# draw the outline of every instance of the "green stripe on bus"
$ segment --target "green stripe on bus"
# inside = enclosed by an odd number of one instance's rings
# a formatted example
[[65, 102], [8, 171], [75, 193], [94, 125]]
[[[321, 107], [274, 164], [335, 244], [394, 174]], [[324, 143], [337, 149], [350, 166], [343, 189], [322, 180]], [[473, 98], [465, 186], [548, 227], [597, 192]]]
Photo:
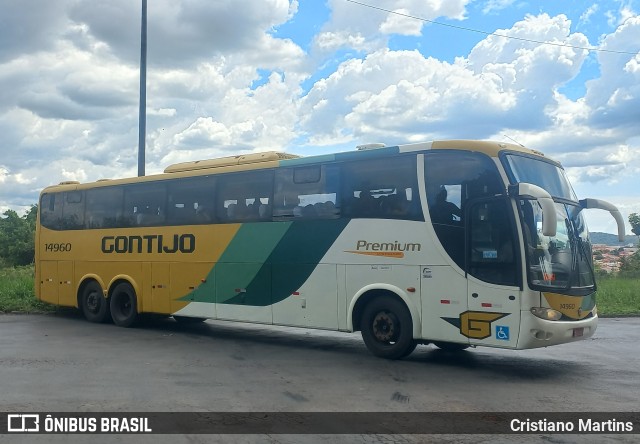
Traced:
[[194, 291], [179, 299], [183, 301], [206, 302], [216, 302], [223, 303], [237, 295], [236, 288], [242, 292], [256, 277], [259, 273], [261, 268], [285, 233], [291, 227], [292, 222], [277, 222], [273, 223], [251, 223], [243, 224], [232, 239], [207, 277], [206, 282], [202, 284]]
[[194, 291], [178, 300], [187, 301], [254, 306], [267, 306], [284, 300], [301, 287], [309, 277], [329, 248], [333, 245], [348, 223], [349, 219], [337, 219], [333, 220], [316, 220], [304, 221], [243, 224], [229, 244], [203, 284]]
[[[333, 245], [348, 223], [348, 219], [295, 221], [274, 249], [269, 257], [256, 273], [251, 283], [246, 287], [244, 292], [224, 301], [222, 303], [259, 306], [265, 306], [274, 304], [287, 298], [304, 284], [327, 251]], [[266, 286], [271, 279], [271, 291]]]

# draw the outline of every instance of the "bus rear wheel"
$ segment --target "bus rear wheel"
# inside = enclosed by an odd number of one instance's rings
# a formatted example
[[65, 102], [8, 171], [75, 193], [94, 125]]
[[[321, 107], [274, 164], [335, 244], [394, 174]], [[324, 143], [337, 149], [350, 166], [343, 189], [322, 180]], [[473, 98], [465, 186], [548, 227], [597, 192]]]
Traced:
[[80, 308], [84, 316], [89, 322], [100, 323], [107, 321], [109, 313], [109, 308], [107, 299], [104, 298], [102, 287], [95, 281], [91, 281], [84, 286], [80, 299]]
[[124, 282], [117, 285], [113, 291], [110, 300], [110, 308], [112, 317], [115, 324], [122, 327], [130, 327], [134, 325], [138, 319], [137, 302], [135, 291], [129, 283]]
[[369, 302], [363, 312], [361, 322], [361, 333], [366, 346], [376, 356], [388, 359], [399, 359], [409, 355], [417, 347], [417, 342], [413, 338], [413, 327], [410, 312], [404, 304], [396, 299], [385, 297], [379, 297]]

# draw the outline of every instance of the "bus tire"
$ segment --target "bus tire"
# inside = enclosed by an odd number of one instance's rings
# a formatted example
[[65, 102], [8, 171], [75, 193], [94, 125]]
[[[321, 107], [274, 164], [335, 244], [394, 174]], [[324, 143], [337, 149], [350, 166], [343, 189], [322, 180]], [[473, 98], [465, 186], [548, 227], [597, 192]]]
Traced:
[[89, 322], [100, 323], [106, 322], [109, 317], [109, 301], [104, 297], [102, 288], [98, 282], [92, 280], [85, 285], [82, 291], [80, 299], [80, 308], [84, 316]]
[[193, 324], [205, 322], [206, 318], [194, 317], [183, 316], [179, 316], [173, 315], [174, 320], [179, 323], [182, 324]]
[[134, 325], [138, 319], [137, 302], [135, 291], [129, 283], [123, 282], [115, 286], [110, 298], [110, 308], [112, 317], [115, 324], [122, 327], [130, 327]]
[[447, 342], [435, 341], [437, 342], [433, 342], [434, 345], [440, 349], [444, 351], [451, 352], [457, 352], [462, 351], [470, 347], [468, 346], [470, 345], [466, 344]]
[[388, 359], [399, 359], [407, 356], [417, 347], [417, 341], [413, 339], [413, 325], [410, 312], [404, 303], [391, 297], [378, 297], [368, 303], [363, 312], [360, 325], [363, 339], [368, 349], [376, 356]]

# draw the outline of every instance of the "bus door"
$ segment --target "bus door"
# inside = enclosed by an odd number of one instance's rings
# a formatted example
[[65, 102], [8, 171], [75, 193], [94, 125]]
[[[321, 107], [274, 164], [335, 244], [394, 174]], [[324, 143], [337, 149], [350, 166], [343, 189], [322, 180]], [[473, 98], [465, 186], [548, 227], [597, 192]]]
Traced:
[[461, 333], [468, 337], [470, 344], [510, 348], [516, 348], [520, 323], [521, 263], [513, 214], [512, 202], [507, 198], [479, 199], [468, 206], [465, 211], [467, 256], [466, 260], [468, 293], [468, 311], [460, 315], [460, 325]]
[[468, 343], [468, 337], [462, 334], [459, 323], [461, 313], [467, 312], [467, 286], [464, 273], [461, 269], [447, 265], [428, 266], [424, 264], [421, 268], [422, 322], [422, 337], [434, 341], [462, 343]]

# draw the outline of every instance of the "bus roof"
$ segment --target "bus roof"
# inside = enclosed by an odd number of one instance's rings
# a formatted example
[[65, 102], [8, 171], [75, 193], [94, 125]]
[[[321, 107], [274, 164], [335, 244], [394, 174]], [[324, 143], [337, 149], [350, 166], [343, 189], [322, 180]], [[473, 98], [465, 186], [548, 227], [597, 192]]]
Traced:
[[366, 158], [391, 156], [395, 154], [420, 151], [441, 149], [446, 150], [464, 150], [480, 152], [492, 157], [497, 157], [501, 151], [512, 151], [544, 157], [542, 153], [515, 144], [490, 141], [466, 140], [442, 140], [401, 145], [389, 146], [382, 144], [367, 144], [365, 149], [321, 155], [304, 157], [292, 154], [273, 151], [232, 156], [213, 159], [179, 163], [168, 166], [163, 173], [141, 177], [136, 177], [117, 179], [99, 179], [94, 182], [81, 184], [75, 181], [68, 181], [52, 186], [46, 187], [43, 191], [83, 189], [118, 184], [149, 181], [210, 174], [287, 166], [308, 165], [320, 162], [358, 160]]

